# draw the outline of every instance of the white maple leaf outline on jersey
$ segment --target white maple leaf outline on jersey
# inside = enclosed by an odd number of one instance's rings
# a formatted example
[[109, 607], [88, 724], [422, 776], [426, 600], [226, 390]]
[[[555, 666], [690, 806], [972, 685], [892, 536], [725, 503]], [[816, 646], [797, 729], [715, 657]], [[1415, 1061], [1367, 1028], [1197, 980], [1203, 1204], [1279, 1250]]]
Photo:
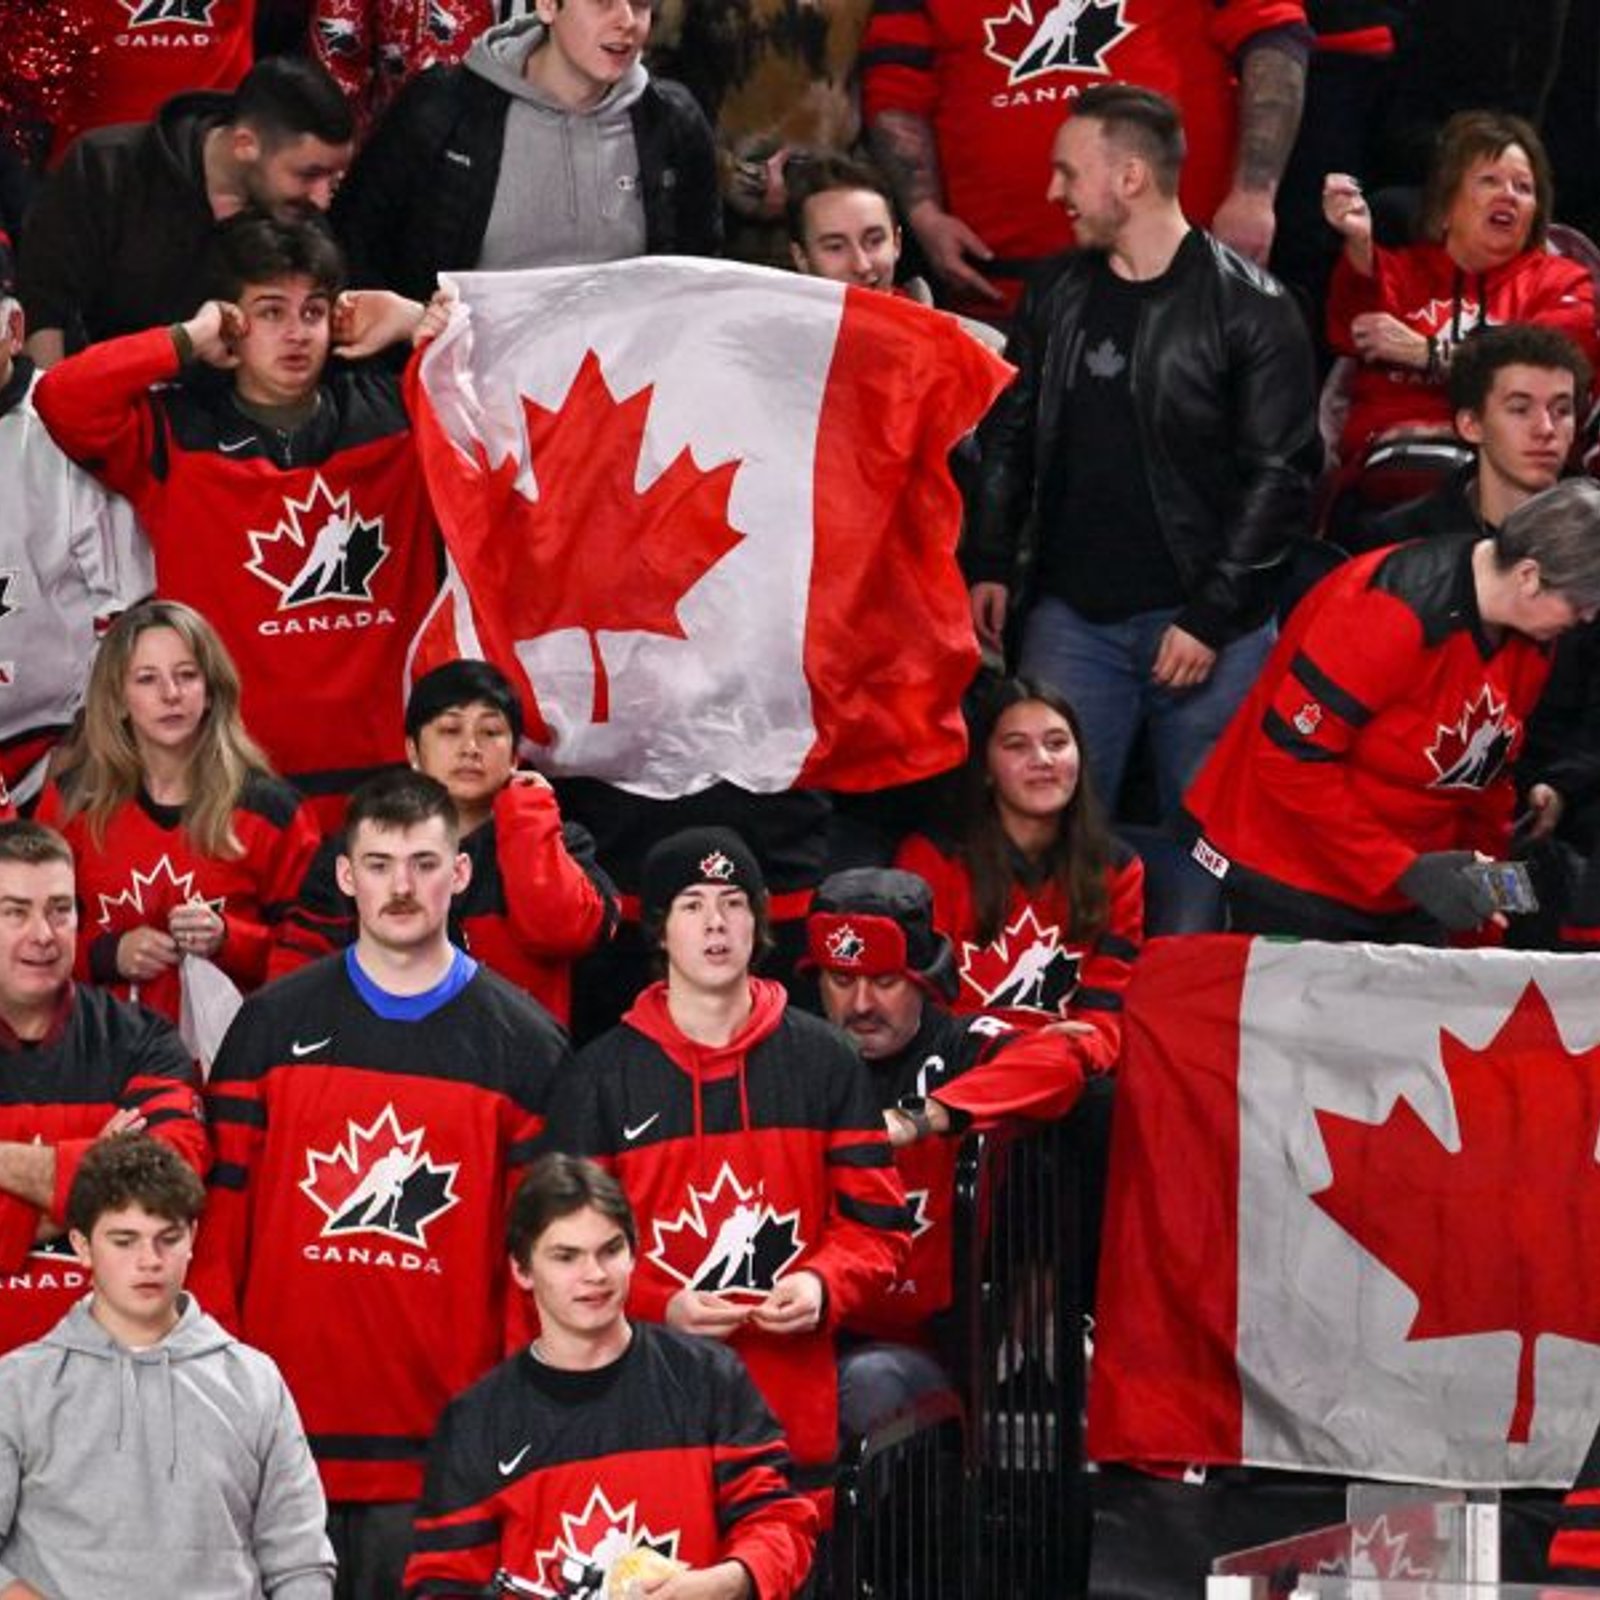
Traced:
[[[781, 1214], [766, 1200], [763, 1183], [747, 1188], [741, 1184], [729, 1163], [724, 1161], [708, 1191], [689, 1187], [689, 1201], [674, 1221], [652, 1220], [654, 1245], [648, 1256], [663, 1270], [689, 1288], [707, 1271], [708, 1263], [704, 1255], [692, 1274], [686, 1275], [666, 1259], [672, 1244], [682, 1239], [686, 1230], [703, 1244], [711, 1242], [706, 1212], [716, 1210], [725, 1190], [730, 1190], [737, 1206], [745, 1206], [758, 1199], [764, 1202], [762, 1222], [791, 1225], [794, 1248], [787, 1259], [773, 1269], [774, 1282], [803, 1255], [806, 1245], [800, 1234], [798, 1209]], [[720, 1292], [732, 1294], [765, 1294], [760, 1290], [737, 1287]]]
[[[391, 1143], [390, 1155], [399, 1152], [406, 1159], [406, 1169], [397, 1181], [400, 1185], [421, 1167], [426, 1166], [431, 1174], [444, 1177], [441, 1203], [415, 1223], [415, 1235], [372, 1225], [340, 1229], [332, 1236], [339, 1237], [358, 1232], [374, 1233], [408, 1245], [427, 1247], [427, 1227], [462, 1201], [454, 1186], [460, 1170], [460, 1163], [436, 1164], [423, 1146], [425, 1128], [403, 1131], [392, 1101], [364, 1128], [354, 1116], [346, 1119], [346, 1137], [328, 1153], [307, 1148], [307, 1173], [298, 1186], [329, 1220], [322, 1233], [327, 1237], [332, 1224], [348, 1211], [361, 1185], [332, 1205], [317, 1191], [323, 1168], [342, 1168], [353, 1174], [361, 1173], [371, 1151], [385, 1133]], [[370, 1177], [376, 1162], [367, 1170]]]
[[[280, 595], [279, 609], [339, 601], [356, 603], [373, 602], [372, 580], [392, 552], [384, 539], [384, 517], [367, 518], [353, 508], [349, 490], [335, 496], [318, 472], [303, 501], [284, 496], [285, 514], [271, 531], [250, 530], [247, 534], [252, 553], [245, 566]], [[325, 570], [330, 562], [343, 561], [355, 532], [369, 528], [376, 536], [379, 551], [356, 591], [314, 592], [292, 601], [289, 596], [319, 568]], [[272, 549], [286, 540], [295, 549], [308, 552], [291, 578], [286, 581], [274, 574], [268, 561]], [[319, 523], [314, 540], [309, 540], [301, 517]]]
[[98, 925], [103, 928], [111, 927], [113, 911], [120, 907], [128, 909], [142, 917], [145, 912], [144, 894], [164, 878], [172, 886], [176, 900], [182, 904], [193, 903], [197, 898], [220, 915], [224, 914], [226, 897], [205, 898], [196, 896], [194, 890], [194, 870], [180, 874], [175, 870], [169, 854], [164, 853], [147, 874], [133, 868], [130, 885], [115, 895], [98, 892]]
[[[551, 1587], [545, 1576], [554, 1565], [558, 1573], [561, 1559], [566, 1556], [599, 1566], [606, 1575], [619, 1557], [642, 1545], [648, 1545], [675, 1559], [681, 1531], [656, 1534], [643, 1525], [637, 1526], [637, 1499], [613, 1509], [602, 1487], [596, 1484], [582, 1513], [560, 1512], [562, 1531], [555, 1544], [535, 1553], [536, 1575], [533, 1592], [556, 1599], [565, 1591]], [[579, 1542], [594, 1538], [586, 1531], [591, 1524], [602, 1524], [618, 1538], [602, 1557], [601, 1550], [609, 1541], [603, 1536], [586, 1550]]]

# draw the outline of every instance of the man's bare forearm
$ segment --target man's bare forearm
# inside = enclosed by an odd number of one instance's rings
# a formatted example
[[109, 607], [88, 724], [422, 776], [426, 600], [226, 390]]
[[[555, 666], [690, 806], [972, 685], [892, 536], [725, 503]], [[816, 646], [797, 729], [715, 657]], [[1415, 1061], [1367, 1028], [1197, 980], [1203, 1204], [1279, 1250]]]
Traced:
[[52, 1146], [0, 1140], [0, 1190], [44, 1210], [48, 1209], [53, 1199], [56, 1175], [56, 1152]]
[[1236, 186], [1242, 190], [1275, 192], [1298, 134], [1304, 101], [1306, 69], [1304, 60], [1295, 53], [1265, 43], [1245, 54], [1240, 68]]
[[868, 141], [873, 153], [888, 175], [903, 212], [909, 220], [914, 207], [930, 201], [943, 209], [943, 189], [935, 136], [931, 123], [925, 118], [904, 110], [884, 110], [869, 129]]

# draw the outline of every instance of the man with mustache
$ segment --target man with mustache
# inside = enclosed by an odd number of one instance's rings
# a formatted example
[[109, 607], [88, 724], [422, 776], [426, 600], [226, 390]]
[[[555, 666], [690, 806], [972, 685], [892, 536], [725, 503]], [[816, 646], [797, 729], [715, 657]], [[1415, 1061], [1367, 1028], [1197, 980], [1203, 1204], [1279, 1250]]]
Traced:
[[568, 1059], [564, 1037], [541, 1006], [448, 941], [449, 905], [471, 876], [454, 805], [444, 785], [421, 773], [397, 770], [372, 779], [352, 795], [337, 874], [357, 910], [355, 943], [252, 995], [223, 1042], [208, 1089], [221, 1127], [197, 1275], [203, 1301], [277, 1361], [296, 1396], [327, 1493], [343, 1593], [360, 1600], [398, 1595], [427, 1444], [446, 1402], [527, 1337], [526, 1310], [509, 1291], [507, 1260], [497, 1242], [500, 1216], [542, 1130], [547, 1096]]

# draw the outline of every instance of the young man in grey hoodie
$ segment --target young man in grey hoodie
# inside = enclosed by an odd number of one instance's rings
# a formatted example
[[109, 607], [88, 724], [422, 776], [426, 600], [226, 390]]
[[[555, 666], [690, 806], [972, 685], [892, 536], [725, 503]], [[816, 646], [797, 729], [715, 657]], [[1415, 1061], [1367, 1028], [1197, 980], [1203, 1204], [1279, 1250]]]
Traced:
[[330, 1600], [335, 1568], [321, 1486], [293, 1400], [271, 1359], [230, 1337], [182, 1288], [205, 1191], [197, 1175], [172, 1150], [141, 1134], [102, 1138], [84, 1157], [66, 1202], [71, 1242], [92, 1277], [93, 1289], [47, 1336], [0, 1359], [0, 1600], [103, 1600], [110, 1595], [181, 1595], [186, 1600]]
[[691, 94], [676, 82], [651, 78], [640, 61], [653, 16], [650, 0], [535, 0], [535, 14], [487, 30], [460, 65], [429, 69], [413, 79], [376, 127], [335, 203], [334, 220], [360, 282], [380, 284], [427, 300], [441, 271], [522, 268], [602, 262], [648, 254], [715, 255], [722, 246], [713, 134]]

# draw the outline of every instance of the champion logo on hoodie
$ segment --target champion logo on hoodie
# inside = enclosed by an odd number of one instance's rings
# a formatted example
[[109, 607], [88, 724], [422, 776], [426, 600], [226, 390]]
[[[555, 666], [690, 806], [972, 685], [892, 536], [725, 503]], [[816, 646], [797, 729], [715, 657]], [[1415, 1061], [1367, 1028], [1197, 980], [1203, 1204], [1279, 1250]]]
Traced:
[[805, 1250], [805, 1242], [799, 1235], [799, 1211], [778, 1212], [767, 1200], [761, 1182], [745, 1187], [727, 1162], [723, 1162], [709, 1191], [691, 1188], [688, 1203], [674, 1221], [654, 1221], [654, 1246], [648, 1256], [665, 1272], [688, 1287], [708, 1293], [764, 1298]]

